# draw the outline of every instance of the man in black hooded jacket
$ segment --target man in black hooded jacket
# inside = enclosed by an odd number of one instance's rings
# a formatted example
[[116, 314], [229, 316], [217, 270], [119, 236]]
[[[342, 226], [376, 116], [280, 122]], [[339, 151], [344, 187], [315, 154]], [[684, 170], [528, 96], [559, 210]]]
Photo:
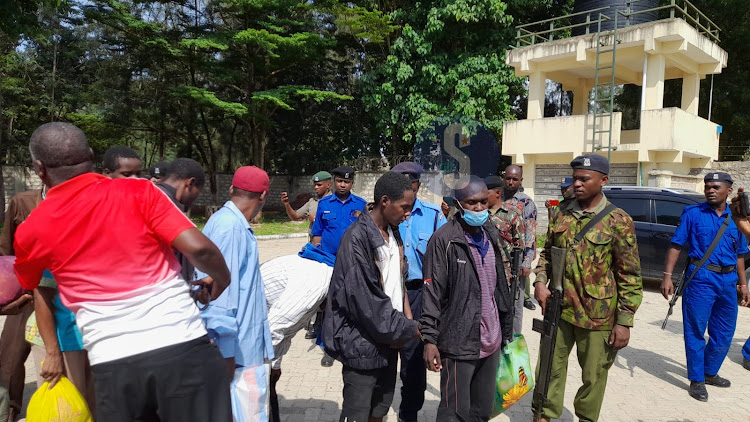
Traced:
[[441, 374], [441, 400], [438, 408], [437, 421], [488, 421], [493, 410], [495, 389], [495, 378], [502, 346], [511, 340], [512, 332], [513, 307], [501, 255], [502, 240], [496, 228], [487, 218], [488, 189], [482, 179], [472, 175], [467, 185], [455, 193], [455, 202], [459, 211], [455, 219], [437, 230], [429, 241], [423, 267], [424, 285], [422, 315], [418, 324], [425, 344], [424, 357], [427, 369]]
[[416, 322], [412, 320], [404, 285], [406, 267], [398, 225], [409, 216], [415, 199], [411, 184], [405, 175], [389, 172], [382, 176], [375, 184], [375, 202], [372, 210], [363, 212], [344, 234], [340, 243], [329, 290], [322, 332], [326, 353], [343, 363], [343, 401], [340, 422], [380, 422], [390, 408], [396, 384], [398, 347], [419, 335]]

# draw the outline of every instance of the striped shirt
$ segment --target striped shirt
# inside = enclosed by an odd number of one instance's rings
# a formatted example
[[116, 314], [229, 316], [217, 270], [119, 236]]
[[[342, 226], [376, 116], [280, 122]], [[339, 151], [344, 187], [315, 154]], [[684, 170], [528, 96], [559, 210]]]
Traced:
[[497, 276], [495, 262], [495, 253], [488, 237], [482, 229], [481, 236], [474, 239], [470, 233], [465, 232], [465, 236], [470, 248], [479, 278], [481, 291], [481, 311], [480, 336], [480, 359], [490, 356], [497, 351], [501, 343], [501, 330], [498, 311], [495, 300], [494, 294], [497, 283]]

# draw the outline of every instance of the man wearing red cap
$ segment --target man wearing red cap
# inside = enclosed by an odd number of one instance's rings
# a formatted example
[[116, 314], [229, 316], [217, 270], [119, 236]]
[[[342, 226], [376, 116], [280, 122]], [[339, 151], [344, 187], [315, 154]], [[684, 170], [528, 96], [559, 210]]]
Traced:
[[[233, 379], [232, 398], [232, 410], [236, 421], [253, 420], [268, 420], [268, 387], [267, 382], [270, 366], [265, 363], [274, 357], [268, 318], [264, 288], [260, 274], [257, 241], [248, 222], [262, 210], [269, 189], [270, 179], [266, 172], [254, 166], [243, 166], [235, 172], [230, 189], [230, 199], [215, 213], [211, 216], [203, 230], [204, 234], [218, 246], [230, 270], [231, 276], [230, 286], [201, 313], [210, 337], [218, 347], [227, 364], [227, 371]], [[250, 394], [238, 395], [243, 387], [250, 389]], [[201, 279], [207, 275], [197, 271], [197, 278]]]

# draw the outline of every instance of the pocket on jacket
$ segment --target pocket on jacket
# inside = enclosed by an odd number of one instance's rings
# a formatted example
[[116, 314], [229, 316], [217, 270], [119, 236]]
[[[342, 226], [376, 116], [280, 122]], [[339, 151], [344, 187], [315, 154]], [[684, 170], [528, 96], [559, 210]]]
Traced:
[[427, 246], [430, 238], [431, 237], [431, 233], [419, 233], [418, 236], [419, 238], [416, 249], [422, 256], [426, 253]]
[[611, 253], [611, 243], [614, 237], [611, 233], [592, 230], [585, 234], [585, 245], [580, 245], [588, 249], [583, 251], [584, 259], [591, 262], [583, 262], [584, 266], [594, 270], [592, 274], [587, 274], [588, 278], [597, 282], [594, 283], [584, 283], [584, 289], [588, 295], [595, 299], [610, 299], [615, 295], [616, 291], [614, 280], [610, 274], [612, 262]]

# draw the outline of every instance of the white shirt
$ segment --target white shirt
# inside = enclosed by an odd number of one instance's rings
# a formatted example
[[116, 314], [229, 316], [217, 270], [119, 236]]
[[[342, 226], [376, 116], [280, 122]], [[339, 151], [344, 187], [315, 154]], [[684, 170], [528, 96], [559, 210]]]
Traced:
[[391, 300], [393, 308], [403, 313], [403, 300], [404, 296], [401, 269], [400, 251], [396, 240], [390, 227], [388, 229], [388, 239], [385, 244], [377, 248], [378, 255], [377, 264], [382, 276], [384, 290], [386, 294]]

